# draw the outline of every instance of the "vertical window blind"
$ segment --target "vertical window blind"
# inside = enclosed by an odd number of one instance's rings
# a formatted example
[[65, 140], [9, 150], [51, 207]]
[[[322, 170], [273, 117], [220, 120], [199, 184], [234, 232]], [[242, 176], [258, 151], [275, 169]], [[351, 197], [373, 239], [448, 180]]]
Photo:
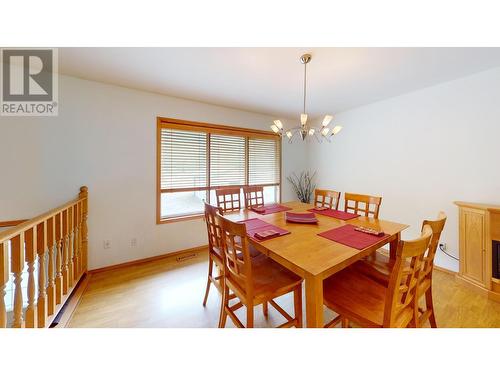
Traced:
[[[214, 196], [208, 193], [219, 187], [232, 186], [259, 185], [280, 187], [281, 139], [261, 131], [250, 131], [246, 129], [232, 128], [226, 130], [221, 126], [216, 125], [212, 128], [206, 124], [199, 127], [181, 124], [164, 124], [158, 122], [158, 168], [159, 172], [158, 191], [158, 219], [183, 216], [181, 211], [186, 211], [185, 215], [193, 215], [193, 209], [200, 210], [203, 205], [201, 199], [211, 200]], [[189, 192], [197, 192], [188, 196]]]

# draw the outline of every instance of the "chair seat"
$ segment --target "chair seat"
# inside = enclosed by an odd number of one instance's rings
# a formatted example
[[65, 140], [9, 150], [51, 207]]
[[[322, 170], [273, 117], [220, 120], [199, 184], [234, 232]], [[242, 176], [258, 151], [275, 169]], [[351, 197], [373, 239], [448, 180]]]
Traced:
[[[333, 310], [342, 316], [348, 316], [351, 321], [365, 327], [382, 327], [384, 322], [384, 312], [386, 300], [387, 288], [378, 282], [367, 276], [357, 271], [356, 267], [350, 267], [338, 273], [333, 275], [324, 281], [323, 292], [324, 302], [327, 307]], [[407, 325], [412, 316], [411, 310], [406, 310], [396, 320], [395, 325], [403, 327]]]
[[254, 294], [254, 305], [258, 305], [264, 300], [268, 300], [284, 294], [291, 290], [302, 282], [302, 278], [282, 266], [270, 258], [262, 254], [252, 259], [252, 270]]
[[386, 287], [389, 283], [390, 275], [394, 266], [395, 260], [389, 257], [378, 252], [374, 252], [374, 253], [367, 257], [355, 263], [351, 266], [355, 269], [360, 273], [373, 279], [381, 283]]

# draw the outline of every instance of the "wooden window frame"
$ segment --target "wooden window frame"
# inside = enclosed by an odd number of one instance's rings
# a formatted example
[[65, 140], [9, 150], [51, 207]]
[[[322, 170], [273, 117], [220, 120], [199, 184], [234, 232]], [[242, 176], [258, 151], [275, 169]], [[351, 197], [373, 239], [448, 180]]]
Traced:
[[[249, 138], [261, 138], [274, 139], [278, 141], [279, 155], [279, 184], [268, 184], [258, 185], [263, 187], [274, 186], [278, 186], [278, 201], [281, 202], [282, 188], [282, 143], [279, 135], [269, 131], [214, 124], [162, 117], [157, 117], [156, 154], [157, 152], [156, 201], [156, 220], [157, 224], [162, 224], [188, 220], [198, 219], [203, 217], [203, 213], [169, 218], [161, 218], [161, 193], [188, 191], [197, 191], [207, 190], [207, 187], [195, 188], [161, 189], [161, 129], [172, 129], [190, 131], [203, 131], [208, 133], [207, 148], [207, 173], [208, 197], [210, 197], [210, 191], [220, 187], [216, 186], [210, 186], [210, 134], [215, 134], [245, 137], [245, 150], [247, 162], [245, 164], [245, 182], [248, 183], [248, 168], [248, 143]], [[224, 188], [235, 187], [242, 187], [247, 185], [238, 185], [234, 186], [219, 186]]]

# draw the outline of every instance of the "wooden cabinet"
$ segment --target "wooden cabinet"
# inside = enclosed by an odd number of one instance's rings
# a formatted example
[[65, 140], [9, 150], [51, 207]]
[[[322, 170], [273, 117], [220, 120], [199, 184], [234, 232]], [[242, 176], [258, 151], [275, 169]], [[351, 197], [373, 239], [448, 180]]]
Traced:
[[500, 218], [500, 206], [465, 202], [454, 202], [459, 208], [459, 246], [460, 250], [459, 271], [457, 279], [472, 287], [493, 299], [500, 301], [500, 291], [498, 287], [500, 280], [492, 278], [492, 240], [500, 240]]

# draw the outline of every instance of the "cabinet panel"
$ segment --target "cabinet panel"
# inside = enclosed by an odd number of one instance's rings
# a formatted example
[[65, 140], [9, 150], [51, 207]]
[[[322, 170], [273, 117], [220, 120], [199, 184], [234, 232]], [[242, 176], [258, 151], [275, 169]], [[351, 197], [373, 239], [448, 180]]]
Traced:
[[464, 209], [462, 212], [462, 216], [461, 221], [463, 225], [462, 228], [462, 241], [464, 261], [464, 275], [483, 285], [486, 283], [485, 260], [485, 217], [483, 213], [473, 210]]

